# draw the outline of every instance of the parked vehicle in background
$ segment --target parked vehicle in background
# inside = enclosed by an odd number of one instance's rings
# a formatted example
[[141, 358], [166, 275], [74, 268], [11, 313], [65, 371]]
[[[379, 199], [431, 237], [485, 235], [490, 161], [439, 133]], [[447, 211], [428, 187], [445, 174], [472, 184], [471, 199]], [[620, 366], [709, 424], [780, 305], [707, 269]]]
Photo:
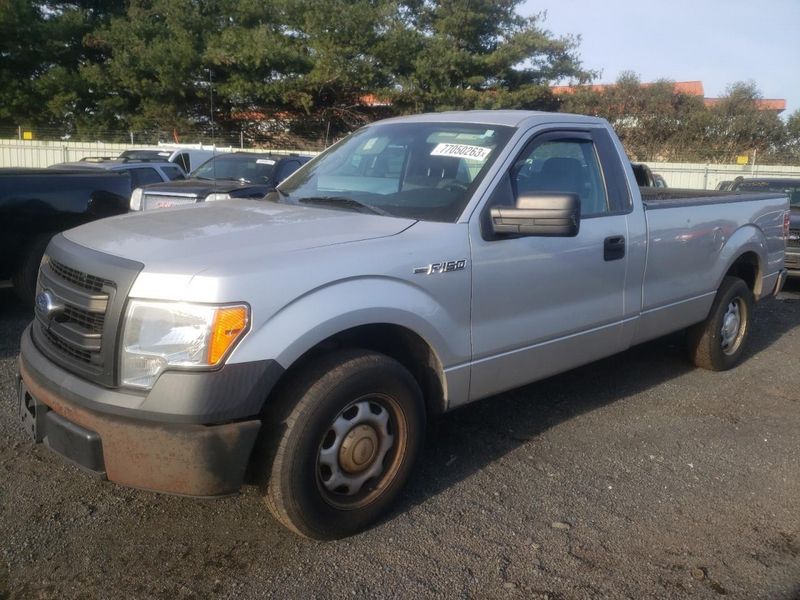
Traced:
[[130, 189], [130, 178], [128, 174], [103, 171], [5, 168], [0, 170], [0, 280], [11, 281], [17, 295], [26, 303], [31, 304], [34, 298], [39, 265], [46, 246], [53, 235], [64, 230], [98, 219], [127, 212]]
[[667, 186], [666, 182], [661, 175], [653, 173], [649, 166], [643, 163], [631, 163], [632, 169], [638, 186], [643, 187], [649, 187], [666, 188]]
[[786, 244], [786, 266], [791, 277], [800, 277], [800, 178], [747, 178], [737, 181], [732, 191], [745, 192], [782, 192], [788, 195], [791, 209], [790, 228]]
[[132, 210], [148, 210], [156, 208], [166, 208], [190, 204], [239, 198], [261, 199], [269, 191], [295, 171], [312, 157], [296, 155], [279, 155], [245, 152], [237, 152], [225, 154], [218, 154], [193, 171], [186, 180], [154, 185], [148, 185], [136, 190], [132, 196], [130, 205]]
[[715, 189], [718, 191], [730, 191], [733, 186], [735, 182], [732, 180], [725, 180], [718, 183]]
[[[281, 523], [304, 536], [328, 539], [354, 534], [378, 520], [401, 491], [422, 445], [427, 417], [562, 372], [684, 328], [693, 364], [716, 371], [732, 368], [743, 357], [756, 301], [779, 292], [785, 276], [783, 261], [789, 210], [785, 193], [722, 194], [711, 191], [640, 188], [619, 141], [605, 120], [583, 116], [520, 111], [467, 111], [389, 119], [364, 127], [308, 163], [260, 202], [238, 200], [106, 219], [55, 236], [41, 267], [36, 317], [21, 339], [19, 402], [21, 419], [31, 438], [112, 481], [135, 487], [194, 496], [224, 495], [238, 490], [247, 469], [261, 481], [266, 505]], [[74, 333], [78, 318], [91, 320], [94, 329]]]
[[65, 170], [81, 170], [93, 172], [100, 172], [105, 171], [125, 174], [129, 175], [131, 188], [126, 196], [130, 198], [132, 191], [148, 184], [183, 180], [186, 176], [181, 167], [173, 163], [163, 161], [159, 162], [148, 160], [136, 160], [124, 158], [111, 159], [99, 158], [91, 159], [76, 162], [62, 163], [51, 166], [50, 168]]
[[134, 150], [129, 150], [123, 151], [118, 158], [133, 160], [152, 160], [172, 162], [178, 165], [187, 174], [217, 154], [213, 148], [209, 148], [185, 146], [161, 146], [157, 148], [149, 148]]

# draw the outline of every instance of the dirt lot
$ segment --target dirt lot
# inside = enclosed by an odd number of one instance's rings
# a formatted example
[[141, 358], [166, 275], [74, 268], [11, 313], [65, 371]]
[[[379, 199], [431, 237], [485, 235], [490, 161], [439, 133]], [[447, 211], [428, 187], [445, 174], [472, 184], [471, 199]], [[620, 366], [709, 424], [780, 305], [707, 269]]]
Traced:
[[91, 478], [25, 438], [16, 423], [15, 366], [19, 335], [30, 316], [13, 302], [7, 290], [0, 290], [0, 598], [152, 598], [472, 597], [485, 598], [618, 598], [673, 597], [800, 598], [800, 285], [794, 284], [789, 292], [760, 306], [747, 360], [738, 369], [721, 374], [692, 369], [683, 358], [679, 336], [651, 343], [610, 359], [474, 405], [438, 419], [430, 427], [428, 447], [415, 478], [388, 521], [359, 536], [327, 545], [301, 540], [281, 529], [268, 515], [254, 489], [248, 488], [239, 497], [209, 501], [164, 496], [122, 488]]

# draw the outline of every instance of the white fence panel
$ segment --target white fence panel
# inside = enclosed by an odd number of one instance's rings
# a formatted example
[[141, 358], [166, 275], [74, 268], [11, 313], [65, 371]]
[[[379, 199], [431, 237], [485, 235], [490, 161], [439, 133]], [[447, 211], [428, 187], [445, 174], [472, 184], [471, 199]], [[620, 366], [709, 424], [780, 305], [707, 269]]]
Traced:
[[[158, 146], [104, 143], [100, 142], [93, 143], [58, 141], [28, 141], [16, 139], [0, 139], [0, 167], [27, 167], [42, 168], [65, 162], [75, 162], [87, 157], [115, 157], [125, 150], [148, 149], [158, 149]], [[260, 152], [269, 152], [275, 154], [283, 154], [298, 153], [308, 155], [315, 155], [319, 152], [284, 150], [278, 150], [259, 148], [254, 150]], [[216, 147], [216, 152], [230, 152], [240, 150], [248, 150], [231, 147]], [[166, 143], [161, 149], [175, 147]], [[202, 146], [207, 149], [215, 146]]]
[[85, 143], [50, 141], [29, 141], [10, 139], [0, 139], [0, 167], [34, 167], [41, 168], [50, 166], [57, 163], [77, 161], [86, 157], [112, 157], [117, 156], [123, 151], [133, 146], [123, 144], [93, 143]]
[[[14, 139], [0, 139], [0, 167], [46, 167], [57, 163], [77, 161], [86, 157], [109, 157], [118, 156], [122, 151], [132, 149], [141, 149], [154, 146], [122, 144], [72, 142], [64, 141], [29, 141]], [[646, 162], [653, 171], [662, 175], [670, 187], [702, 189], [714, 189], [720, 181], [732, 180], [738, 176], [749, 177], [800, 177], [800, 166], [758, 165], [730, 165], [687, 163]], [[259, 152], [271, 152], [277, 154], [288, 154], [294, 152], [302, 154], [314, 155], [318, 152], [282, 150], [271, 150], [259, 147]], [[217, 147], [217, 151], [226, 152], [239, 150], [231, 147], [223, 148]]]
[[711, 164], [646, 162], [652, 171], [663, 176], [669, 187], [697, 189], [715, 189], [719, 182], [733, 180], [738, 176], [747, 177], [800, 177], [800, 167], [796, 166], [762, 165], [729, 165]]

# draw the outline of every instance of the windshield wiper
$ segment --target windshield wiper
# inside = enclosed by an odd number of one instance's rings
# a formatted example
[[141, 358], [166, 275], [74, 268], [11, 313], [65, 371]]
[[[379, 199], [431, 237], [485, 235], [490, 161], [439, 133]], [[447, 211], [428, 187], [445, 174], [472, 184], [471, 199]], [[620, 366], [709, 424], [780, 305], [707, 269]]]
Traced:
[[298, 198], [296, 202], [303, 203], [312, 204], [320, 206], [331, 205], [354, 210], [360, 212], [366, 212], [386, 216], [391, 216], [389, 213], [381, 209], [361, 202], [357, 200], [345, 197], [327, 196], [311, 197]]

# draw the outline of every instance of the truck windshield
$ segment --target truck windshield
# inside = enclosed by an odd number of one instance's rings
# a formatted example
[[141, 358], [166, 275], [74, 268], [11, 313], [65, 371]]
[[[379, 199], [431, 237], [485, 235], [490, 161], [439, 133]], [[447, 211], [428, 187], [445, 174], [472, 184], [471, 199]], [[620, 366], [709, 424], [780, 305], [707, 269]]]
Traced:
[[514, 131], [511, 127], [453, 123], [390, 123], [371, 126], [356, 132], [321, 155], [279, 186], [280, 195], [276, 194], [273, 199], [284, 202], [311, 204], [339, 210], [354, 210], [431, 221], [453, 222], [457, 220], [474, 190]]
[[266, 156], [232, 154], [228, 155], [218, 155], [210, 159], [201, 165], [191, 173], [191, 177], [203, 179], [226, 180], [234, 180], [249, 183], [258, 183], [262, 184], [271, 182], [274, 170], [275, 160]]

